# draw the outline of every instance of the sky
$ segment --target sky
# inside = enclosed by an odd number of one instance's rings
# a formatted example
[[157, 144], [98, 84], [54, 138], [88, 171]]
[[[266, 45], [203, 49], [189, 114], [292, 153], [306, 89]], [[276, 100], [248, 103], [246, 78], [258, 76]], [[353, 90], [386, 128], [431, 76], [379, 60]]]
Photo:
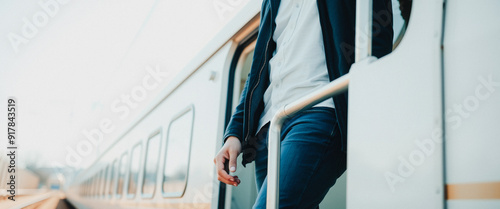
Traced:
[[[70, 149], [74, 149], [79, 140], [85, 140], [85, 133], [97, 129], [103, 120], [110, 120], [115, 128], [89, 157], [76, 167], [86, 167], [131, 123], [186, 65], [228, 22], [231, 18], [247, 4], [248, 0], [215, 0], [211, 1], [199, 0], [167, 1], [163, 0], [121, 1], [114, 0], [108, 1], [43, 0], [39, 1], [10, 1], [2, 0], [0, 10], [0, 115], [6, 115], [7, 98], [14, 96], [17, 101], [17, 143], [19, 147], [19, 162], [21, 167], [30, 163], [42, 167], [63, 166], [67, 164], [65, 160]], [[138, 87], [143, 86], [143, 81], [148, 75], [148, 88], [143, 97], [134, 99], [134, 106], [124, 102]], [[129, 113], [113, 111], [113, 107], [128, 106]], [[6, 127], [6, 119], [0, 119], [0, 126]], [[6, 130], [2, 128], [0, 134], [6, 136]]]

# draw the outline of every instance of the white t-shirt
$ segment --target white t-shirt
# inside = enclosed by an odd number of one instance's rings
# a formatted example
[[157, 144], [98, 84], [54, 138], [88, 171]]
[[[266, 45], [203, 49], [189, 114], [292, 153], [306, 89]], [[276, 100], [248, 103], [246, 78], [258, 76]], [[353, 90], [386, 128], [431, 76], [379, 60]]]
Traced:
[[[277, 48], [273, 53], [273, 57], [269, 60], [270, 68], [270, 84], [264, 94], [264, 101], [265, 107], [259, 122], [259, 129], [270, 121], [279, 108], [285, 105], [297, 100], [318, 88], [322, 87], [330, 82], [325, 59], [323, 39], [316, 0], [281, 0], [280, 6], [278, 12], [275, 22], [276, 28], [273, 35], [273, 39], [277, 44]], [[333, 99], [328, 99], [314, 106], [319, 106], [334, 107]]]

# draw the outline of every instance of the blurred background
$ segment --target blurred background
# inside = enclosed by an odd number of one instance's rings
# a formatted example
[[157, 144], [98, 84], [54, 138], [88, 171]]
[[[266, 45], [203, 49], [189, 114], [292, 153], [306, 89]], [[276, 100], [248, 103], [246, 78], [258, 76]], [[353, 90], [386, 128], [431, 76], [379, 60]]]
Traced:
[[[10, 1], [2, 0], [0, 5], [0, 92], [2, 116], [5, 112], [8, 97], [15, 97], [17, 101], [18, 139], [19, 150], [17, 165], [40, 177], [40, 186], [52, 188], [48, 179], [64, 180], [79, 170], [88, 167], [117, 137], [127, 125], [131, 123], [187, 64], [248, 1], [234, 1], [230, 4], [225, 1], [204, 1], [200, 0], [178, 1], [159, 1], [155, 0], [135, 1]], [[77, 142], [99, 127], [102, 119], [109, 120], [113, 128], [90, 154], [79, 162], [68, 165], [66, 158], [75, 148]], [[130, 98], [135, 86], [142, 84], [144, 77], [155, 72], [160, 75], [151, 81], [151, 87], [141, 98]], [[127, 107], [127, 111], [117, 111], [116, 109]], [[7, 131], [1, 128], [1, 135], [5, 136]], [[5, 119], [0, 123], [5, 127]]]

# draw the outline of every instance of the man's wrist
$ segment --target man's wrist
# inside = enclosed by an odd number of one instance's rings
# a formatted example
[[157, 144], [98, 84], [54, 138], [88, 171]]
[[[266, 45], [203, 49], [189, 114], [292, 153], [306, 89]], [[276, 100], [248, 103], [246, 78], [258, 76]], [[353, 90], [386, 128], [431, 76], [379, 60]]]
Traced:
[[230, 136], [226, 138], [225, 142], [227, 143], [229, 141], [236, 141], [240, 143], [241, 143], [239, 139], [237, 137], [233, 136]]

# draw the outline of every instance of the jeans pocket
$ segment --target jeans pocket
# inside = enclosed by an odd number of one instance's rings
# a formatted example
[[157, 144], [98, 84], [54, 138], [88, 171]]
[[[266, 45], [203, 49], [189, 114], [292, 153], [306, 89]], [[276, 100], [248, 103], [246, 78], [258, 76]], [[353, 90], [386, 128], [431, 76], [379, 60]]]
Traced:
[[330, 134], [330, 137], [334, 137], [339, 131], [339, 126], [337, 122], [334, 124], [334, 128], [333, 126], [332, 130]]
[[[320, 118], [319, 117], [331, 117], [334, 119], [333, 124], [330, 128], [331, 128], [330, 134], [330, 138], [334, 136], [339, 132], [338, 122], [336, 117], [335, 110], [334, 108], [328, 107], [314, 107], [312, 108], [311, 108], [302, 112], [302, 114], [308, 114], [312, 113], [314, 116], [316, 112], [317, 113], [322, 113], [321, 116], [320, 115], [316, 115], [318, 118], [319, 120]], [[325, 119], [325, 118], [320, 119], [323, 120]]]

